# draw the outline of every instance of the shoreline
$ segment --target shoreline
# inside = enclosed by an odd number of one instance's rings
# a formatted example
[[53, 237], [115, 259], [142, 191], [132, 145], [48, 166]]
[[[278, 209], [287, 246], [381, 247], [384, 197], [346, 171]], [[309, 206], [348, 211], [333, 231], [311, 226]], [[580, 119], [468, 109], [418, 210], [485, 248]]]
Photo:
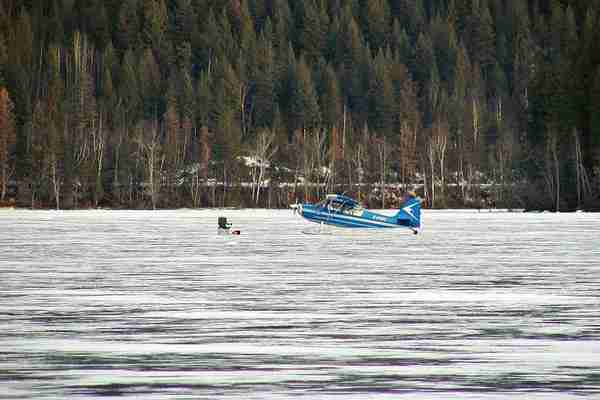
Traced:
[[[78, 211], [172, 211], [180, 211], [184, 210], [193, 211], [220, 210], [233, 210], [240, 211], [263, 210], [289, 210], [286, 208], [245, 207], [237, 207], [233, 206], [225, 207], [207, 207], [191, 208], [187, 207], [173, 208], [159, 208], [155, 209], [145, 208], [112, 208], [108, 207], [86, 208], [77, 208], [63, 209], [47, 208], [43, 207], [37, 208], [10, 206], [0, 206], [0, 211], [59, 211], [63, 212]], [[470, 208], [466, 207], [458, 208], [423, 208], [424, 211], [434, 211], [438, 212], [442, 211], [489, 213], [583, 213], [596, 213], [600, 210], [587, 210], [583, 209], [573, 210], [560, 210], [560, 211], [536, 209], [514, 208], [515, 209], [501, 208]], [[378, 208], [373, 208], [369, 210], [396, 210], [399, 208], [388, 208], [384, 209]]]

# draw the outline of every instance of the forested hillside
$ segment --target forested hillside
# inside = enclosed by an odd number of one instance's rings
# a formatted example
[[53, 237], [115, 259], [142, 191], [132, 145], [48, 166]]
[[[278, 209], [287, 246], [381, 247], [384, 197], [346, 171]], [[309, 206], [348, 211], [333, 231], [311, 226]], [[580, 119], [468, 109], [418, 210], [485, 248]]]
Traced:
[[0, 193], [2, 202], [15, 201], [22, 206], [68, 208], [98, 206], [123, 207], [282, 206], [297, 199], [314, 199], [326, 192], [348, 192], [372, 206], [394, 206], [397, 193], [415, 188], [430, 207], [495, 205], [501, 207], [555, 209], [600, 208], [600, 0], [40, 0], [0, 0]]

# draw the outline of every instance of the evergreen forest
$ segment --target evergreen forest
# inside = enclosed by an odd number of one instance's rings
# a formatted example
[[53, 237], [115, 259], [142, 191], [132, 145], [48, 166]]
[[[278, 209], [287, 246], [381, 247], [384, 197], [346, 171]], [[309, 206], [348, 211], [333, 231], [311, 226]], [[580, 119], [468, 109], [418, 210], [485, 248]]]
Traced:
[[396, 207], [404, 191], [417, 191], [428, 207], [494, 207], [545, 210], [600, 210], [600, 0], [0, 0], [0, 204], [37, 208], [73, 208], [282, 207], [299, 200], [317, 200], [326, 193], [346, 193], [375, 208]]

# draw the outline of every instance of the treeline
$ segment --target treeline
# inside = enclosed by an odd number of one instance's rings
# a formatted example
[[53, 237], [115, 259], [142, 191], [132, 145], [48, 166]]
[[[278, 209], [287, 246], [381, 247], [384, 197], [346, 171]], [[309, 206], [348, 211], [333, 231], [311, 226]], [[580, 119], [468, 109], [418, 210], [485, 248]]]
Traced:
[[393, 191], [417, 189], [431, 207], [495, 205], [505, 207], [552, 209], [600, 208], [600, 23], [600, 0], [140, 0], [0, 0], [0, 201], [14, 199], [22, 206], [67, 208], [82, 207], [282, 206], [299, 198], [313, 199], [327, 191], [345, 192], [382, 207], [393, 204]]

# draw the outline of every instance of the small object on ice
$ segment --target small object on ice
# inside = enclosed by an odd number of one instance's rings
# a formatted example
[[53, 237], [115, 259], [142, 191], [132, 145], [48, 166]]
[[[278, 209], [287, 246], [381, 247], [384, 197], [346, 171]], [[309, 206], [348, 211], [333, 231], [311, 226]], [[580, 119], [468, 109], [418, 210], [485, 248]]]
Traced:
[[232, 224], [227, 222], [227, 218], [225, 217], [219, 217], [218, 220], [218, 234], [221, 235], [240, 235], [241, 231], [240, 230], [236, 230], [230, 231]]
[[231, 224], [227, 222], [227, 218], [225, 217], [220, 217], [219, 216], [218, 221], [219, 228], [224, 229], [229, 229], [231, 226]]

